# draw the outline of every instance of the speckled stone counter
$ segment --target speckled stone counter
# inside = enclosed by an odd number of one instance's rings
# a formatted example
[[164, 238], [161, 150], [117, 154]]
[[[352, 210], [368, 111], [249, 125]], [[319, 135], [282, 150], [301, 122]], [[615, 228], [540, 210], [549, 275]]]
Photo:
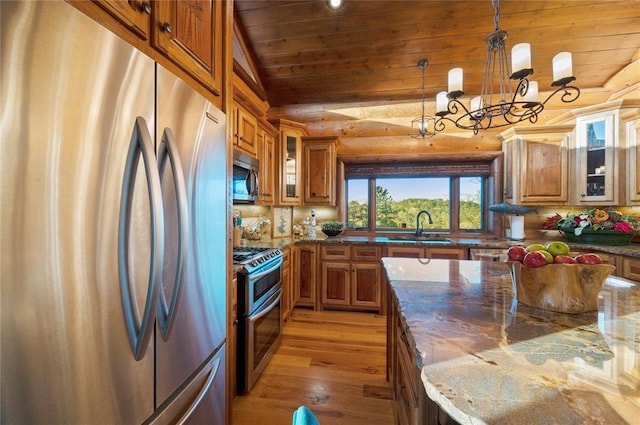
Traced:
[[[245, 240], [245, 246], [264, 246], [280, 248], [297, 243], [308, 242], [316, 242], [326, 244], [367, 244], [400, 245], [409, 246], [409, 245], [432, 246], [456, 248], [474, 248], [497, 249], [505, 249], [513, 245], [528, 245], [534, 243], [547, 243], [549, 240], [529, 240], [522, 242], [498, 238], [447, 238], [451, 243], [443, 244], [431, 240], [409, 241], [400, 241], [391, 239], [387, 237], [361, 236], [352, 236], [342, 235], [335, 237], [327, 237], [319, 231], [318, 236], [313, 238], [304, 237], [295, 239], [291, 237], [261, 240]], [[576, 251], [594, 251], [640, 258], [640, 244], [633, 244], [626, 246], [608, 246], [570, 243], [570, 247]]]
[[426, 394], [460, 424], [638, 424], [640, 420], [640, 287], [632, 281], [610, 277], [601, 291], [598, 311], [574, 315], [555, 313], [518, 304], [515, 299], [508, 268], [504, 263], [492, 262], [382, 258], [391, 287], [416, 348], [417, 365], [422, 369], [422, 379]]

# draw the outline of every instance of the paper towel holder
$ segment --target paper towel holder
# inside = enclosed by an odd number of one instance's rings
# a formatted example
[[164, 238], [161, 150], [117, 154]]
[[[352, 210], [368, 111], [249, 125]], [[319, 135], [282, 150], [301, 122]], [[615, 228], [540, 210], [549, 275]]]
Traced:
[[513, 205], [506, 202], [489, 206], [489, 211], [504, 214], [508, 216], [510, 231], [507, 239], [518, 241], [525, 241], [524, 226], [524, 219], [523, 215], [534, 210], [537, 214], [537, 207], [532, 207], [520, 205]]

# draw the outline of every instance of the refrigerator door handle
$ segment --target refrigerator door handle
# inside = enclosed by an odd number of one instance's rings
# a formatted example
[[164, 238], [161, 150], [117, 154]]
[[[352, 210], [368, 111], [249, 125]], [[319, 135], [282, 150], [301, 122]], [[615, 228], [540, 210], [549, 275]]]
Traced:
[[176, 423], [176, 425], [182, 425], [186, 424], [202, 402], [209, 390], [216, 376], [219, 369], [220, 363], [220, 358], [217, 358], [212, 366], [206, 381], [197, 396], [193, 402], [189, 407], [185, 413]]
[[176, 267], [172, 294], [170, 304], [168, 304], [163, 288], [159, 289], [159, 306], [158, 319], [163, 339], [167, 340], [174, 324], [181, 295], [183, 285], [182, 272], [188, 245], [189, 225], [188, 206], [184, 176], [179, 155], [174, 136], [170, 128], [165, 127], [158, 153], [158, 160], [160, 177], [164, 176], [167, 160], [170, 162], [175, 189], [178, 218], [178, 233]]
[[[139, 360], [144, 356], [150, 340], [155, 323], [159, 285], [158, 281], [161, 276], [164, 259], [164, 218], [162, 206], [162, 193], [153, 144], [146, 121], [141, 117], [137, 117], [129, 146], [124, 173], [119, 216], [118, 245], [118, 264], [121, 298], [125, 323], [132, 351], [135, 359]], [[150, 207], [151, 229], [151, 258], [147, 291], [144, 310], [141, 320], [136, 300], [135, 292], [129, 274], [129, 239], [131, 215], [136, 173], [140, 156], [143, 161], [147, 183]]]

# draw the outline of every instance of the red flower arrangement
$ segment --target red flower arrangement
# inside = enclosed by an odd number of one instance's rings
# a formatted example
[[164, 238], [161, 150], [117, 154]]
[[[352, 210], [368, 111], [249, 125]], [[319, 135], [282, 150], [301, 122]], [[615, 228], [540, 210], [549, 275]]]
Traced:
[[564, 228], [573, 228], [575, 235], [580, 235], [583, 229], [600, 230], [611, 230], [618, 233], [633, 233], [640, 230], [640, 224], [636, 218], [632, 216], [624, 215], [617, 211], [612, 209], [591, 209], [582, 213], [569, 213], [564, 217], [557, 213], [546, 218], [545, 222], [542, 227], [548, 230], [556, 230]]

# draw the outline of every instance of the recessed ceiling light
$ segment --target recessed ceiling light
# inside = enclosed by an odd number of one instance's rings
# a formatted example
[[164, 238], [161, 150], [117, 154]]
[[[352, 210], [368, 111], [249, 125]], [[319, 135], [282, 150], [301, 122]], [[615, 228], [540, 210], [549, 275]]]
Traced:
[[327, 0], [327, 3], [330, 8], [336, 10], [334, 9], [339, 9], [342, 5], [343, 4], [343, 0]]

